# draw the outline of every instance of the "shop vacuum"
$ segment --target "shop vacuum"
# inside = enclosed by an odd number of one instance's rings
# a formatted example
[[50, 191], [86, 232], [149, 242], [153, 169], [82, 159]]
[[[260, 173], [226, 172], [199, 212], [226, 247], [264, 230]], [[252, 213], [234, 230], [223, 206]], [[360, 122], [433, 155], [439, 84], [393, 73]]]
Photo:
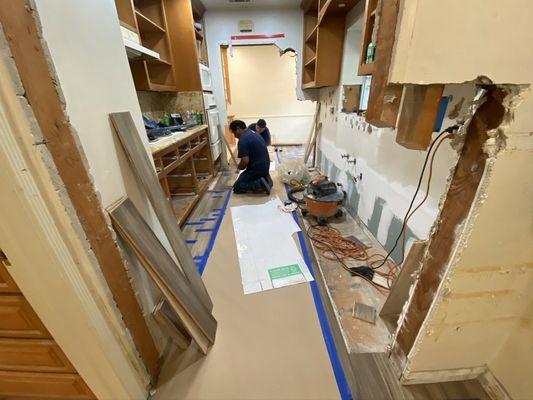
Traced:
[[[306, 206], [301, 208], [303, 216], [311, 216], [315, 217], [318, 223], [322, 225], [326, 225], [330, 218], [340, 218], [343, 214], [341, 207], [344, 203], [346, 198], [346, 192], [341, 189], [339, 185], [329, 180], [327, 176], [322, 175], [315, 178], [305, 187], [301, 187], [290, 189], [288, 195], [289, 199], [294, 202]], [[299, 192], [303, 192], [303, 198], [298, 198], [293, 195]]]

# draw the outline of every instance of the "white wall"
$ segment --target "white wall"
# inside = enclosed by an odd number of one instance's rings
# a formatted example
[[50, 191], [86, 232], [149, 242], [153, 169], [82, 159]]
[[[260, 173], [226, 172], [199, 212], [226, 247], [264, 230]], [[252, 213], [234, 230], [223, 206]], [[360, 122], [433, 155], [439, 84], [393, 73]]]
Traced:
[[[209, 62], [214, 86], [214, 92], [220, 112], [222, 125], [226, 123], [227, 114], [225, 102], [223, 76], [222, 72], [220, 44], [229, 44], [231, 35], [240, 35], [238, 28], [238, 20], [249, 19], [253, 21], [254, 27], [252, 34], [285, 34], [285, 38], [259, 41], [239, 41], [238, 44], [259, 43], [270, 43], [274, 40], [276, 45], [283, 49], [290, 47], [296, 50], [298, 54], [302, 54], [303, 11], [299, 9], [280, 9], [276, 10], [264, 9], [220, 10], [208, 10], [205, 14], [205, 27], [208, 49]], [[297, 70], [299, 75], [301, 70], [301, 57], [297, 57]], [[268, 74], [269, 65], [265, 65], [261, 68]], [[295, 86], [295, 92], [299, 94], [298, 98], [302, 98], [301, 91], [297, 91]], [[297, 82], [301, 81], [300, 75]]]
[[473, 80], [482, 75], [486, 76], [496, 83], [529, 83], [533, 81], [533, 52], [527, 50], [533, 41], [533, 31], [530, 24], [533, 19], [533, 8], [530, 0], [507, 0], [503, 8], [501, 0], [446, 0], [411, 0], [401, 2], [399, 26], [396, 32], [395, 52], [392, 61], [390, 74], [392, 82], [421, 83], [459, 83]]
[[[228, 112], [237, 119], [241, 119], [248, 123], [255, 122], [260, 118], [265, 118], [272, 136], [272, 143], [304, 143], [307, 139], [315, 107], [315, 103], [309, 100], [301, 101], [297, 99], [295, 89], [297, 85], [296, 57], [289, 53], [280, 56], [279, 49], [273, 45], [261, 46], [234, 46], [231, 53], [228, 57], [228, 66], [231, 91], [231, 101]], [[264, 66], [269, 66], [266, 73]]]
[[[80, 0], [75, 2], [51, 0], [35, 0], [41, 21], [44, 39], [57, 75], [58, 84], [63, 94], [67, 114], [76, 133], [96, 190], [99, 194], [102, 207], [106, 208], [124, 196], [130, 197], [167, 249], [173, 254], [167, 240], [146, 196], [134, 176], [120, 144], [110, 124], [109, 114], [114, 112], [129, 111], [133, 116], [138, 132], [148, 151], [148, 142], [143, 125], [141, 113], [121, 36], [114, 0]], [[128, 258], [135, 266], [129, 270], [133, 277], [145, 314], [149, 316], [159, 294], [150, 290], [148, 279], [134, 257]], [[150, 327], [156, 338], [156, 344], [161, 349], [165, 342], [155, 324], [148, 316]]]

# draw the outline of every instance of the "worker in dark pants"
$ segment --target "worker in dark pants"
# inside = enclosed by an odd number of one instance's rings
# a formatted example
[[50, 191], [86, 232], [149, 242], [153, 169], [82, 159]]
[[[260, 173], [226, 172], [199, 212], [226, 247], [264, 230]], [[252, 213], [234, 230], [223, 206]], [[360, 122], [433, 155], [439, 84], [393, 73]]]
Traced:
[[268, 147], [269, 146], [271, 145], [271, 137], [270, 132], [264, 119], [260, 119], [255, 123], [253, 123], [248, 126], [248, 128], [254, 131], [262, 137]]
[[245, 123], [240, 120], [235, 120], [230, 123], [230, 130], [238, 140], [238, 156], [240, 159], [238, 169], [243, 171], [233, 185], [233, 189], [234, 193], [239, 194], [252, 192], [253, 193], [264, 193], [269, 194], [272, 186], [272, 181], [269, 174], [270, 164], [270, 160], [266, 144], [263, 139], [252, 130], [247, 128]]

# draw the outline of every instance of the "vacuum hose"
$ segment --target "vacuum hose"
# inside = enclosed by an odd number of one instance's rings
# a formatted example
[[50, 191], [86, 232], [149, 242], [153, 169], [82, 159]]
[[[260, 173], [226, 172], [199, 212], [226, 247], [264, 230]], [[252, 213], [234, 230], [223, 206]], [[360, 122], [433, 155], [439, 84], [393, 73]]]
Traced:
[[305, 187], [297, 187], [289, 189], [288, 194], [288, 198], [292, 201], [298, 204], [305, 204], [305, 199], [301, 198], [297, 198], [293, 195], [296, 193], [305, 191]]

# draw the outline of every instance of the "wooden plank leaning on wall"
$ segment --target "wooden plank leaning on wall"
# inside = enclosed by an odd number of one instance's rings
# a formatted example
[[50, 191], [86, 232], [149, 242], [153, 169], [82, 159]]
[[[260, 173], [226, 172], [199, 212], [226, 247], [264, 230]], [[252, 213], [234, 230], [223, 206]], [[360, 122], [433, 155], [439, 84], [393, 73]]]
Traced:
[[164, 193], [143, 145], [130, 113], [123, 112], [121, 113], [113, 113], [110, 117], [119, 138], [136, 176], [141, 183], [150, 201], [184, 273], [196, 294], [207, 309], [212, 311], [213, 305], [193, 260], [191, 253], [179, 228], [169, 202]]
[[0, 8], [0, 21], [7, 39], [25, 91], [26, 97], [33, 111], [49, 151], [74, 207], [75, 211], [125, 323], [131, 334], [136, 347], [153, 381], [157, 379], [159, 355], [131, 285], [116, 243], [113, 239], [111, 230], [107, 223], [100, 203], [84, 162], [85, 158], [78, 146], [73, 131], [63, 110], [61, 100], [56, 87], [56, 82], [50, 69], [41, 42], [41, 36], [34, 19], [31, 2], [27, 1], [3, 2]]

